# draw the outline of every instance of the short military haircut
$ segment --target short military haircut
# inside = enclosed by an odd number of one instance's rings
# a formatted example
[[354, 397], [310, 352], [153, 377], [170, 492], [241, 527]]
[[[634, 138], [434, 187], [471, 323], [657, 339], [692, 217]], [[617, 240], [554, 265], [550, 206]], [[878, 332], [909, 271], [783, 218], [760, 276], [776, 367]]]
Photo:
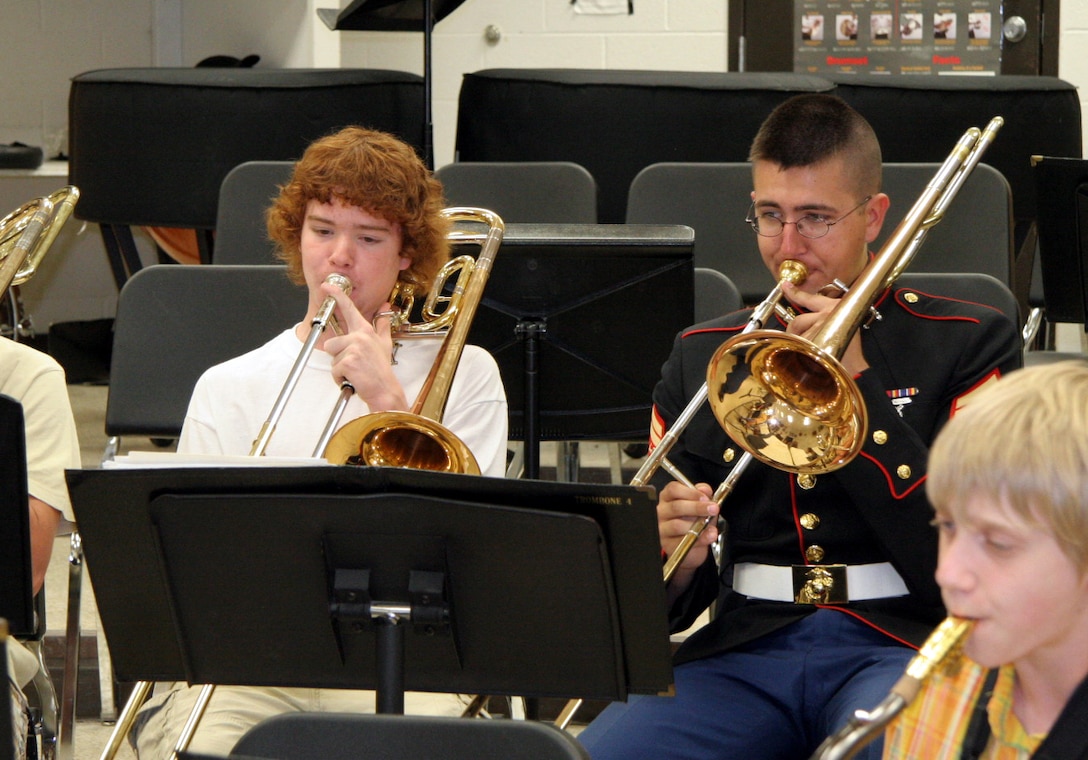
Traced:
[[873, 194], [880, 191], [881, 183], [882, 158], [879, 142], [871, 126], [858, 112], [837, 96], [817, 93], [795, 96], [777, 106], [762, 124], [751, 146], [749, 160], [770, 162], [784, 169], [813, 166], [835, 157], [842, 157], [856, 178], [862, 193]]

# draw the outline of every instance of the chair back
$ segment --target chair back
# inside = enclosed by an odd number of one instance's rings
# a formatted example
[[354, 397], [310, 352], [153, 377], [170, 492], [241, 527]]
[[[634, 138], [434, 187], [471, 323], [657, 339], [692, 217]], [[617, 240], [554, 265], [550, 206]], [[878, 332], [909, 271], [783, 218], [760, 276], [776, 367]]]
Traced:
[[441, 760], [588, 760], [589, 754], [573, 737], [550, 724], [518, 720], [486, 720], [431, 716], [334, 714], [330, 713], [291, 713], [268, 718], [249, 730], [232, 749], [230, 757], [263, 758], [270, 760], [352, 760], [363, 757], [373, 760], [413, 760], [420, 758]]
[[704, 322], [743, 308], [743, 301], [739, 289], [726, 275], [714, 269], [697, 266], [694, 270], [694, 317], [696, 323]]
[[209, 367], [257, 347], [298, 321], [306, 312], [307, 290], [288, 281], [284, 266], [187, 266], [164, 264], [143, 268], [126, 282], [120, 294], [116, 313], [105, 424], [107, 436], [139, 435], [175, 439], [180, 433], [191, 393], [199, 376]]
[[579, 164], [560, 161], [539, 162], [456, 162], [439, 168], [434, 174], [443, 184], [448, 206], [480, 206], [494, 211], [507, 223], [597, 223], [597, 185], [591, 174]]
[[646, 167], [636, 175], [629, 188], [626, 217], [627, 223], [684, 224], [695, 229], [693, 260], [694, 267], [714, 269], [726, 275], [738, 288], [745, 303], [754, 304], [762, 300], [775, 284], [759, 256], [754, 233], [744, 220], [751, 201], [752, 177], [750, 163], [657, 163]]
[[[1012, 198], [1010, 185], [1002, 174], [988, 164], [979, 164], [971, 173], [949, 207], [945, 217], [929, 231], [910, 266], [912, 270], [923, 272], [977, 272], [991, 275], [1012, 289], [1014, 245]], [[891, 234], [940, 167], [938, 163], [885, 163], [883, 173], [883, 191], [889, 195], [891, 202], [881, 233], [871, 246], [876, 251]]]
[[224, 177], [220, 190], [217, 209], [216, 232], [212, 264], [277, 264], [274, 254], [274, 246], [268, 238], [265, 223], [265, 213], [276, 196], [279, 187], [289, 179], [294, 163], [290, 161], [248, 161], [235, 167]]

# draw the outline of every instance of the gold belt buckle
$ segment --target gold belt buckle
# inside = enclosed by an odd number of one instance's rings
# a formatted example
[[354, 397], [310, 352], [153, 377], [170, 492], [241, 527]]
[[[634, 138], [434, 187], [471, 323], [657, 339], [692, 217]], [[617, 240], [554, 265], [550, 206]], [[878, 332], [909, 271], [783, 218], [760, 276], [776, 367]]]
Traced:
[[832, 565], [792, 565], [794, 600], [799, 604], [843, 604], [849, 601], [847, 582], [846, 565], [836, 564]]

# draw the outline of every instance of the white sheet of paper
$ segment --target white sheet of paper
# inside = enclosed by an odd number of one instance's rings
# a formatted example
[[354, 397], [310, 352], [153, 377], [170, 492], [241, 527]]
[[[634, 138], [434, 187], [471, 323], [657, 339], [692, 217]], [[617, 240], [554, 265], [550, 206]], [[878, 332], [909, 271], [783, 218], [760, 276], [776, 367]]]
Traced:
[[629, 11], [628, 0], [574, 0], [574, 12], [580, 14], [611, 15], [626, 15]]

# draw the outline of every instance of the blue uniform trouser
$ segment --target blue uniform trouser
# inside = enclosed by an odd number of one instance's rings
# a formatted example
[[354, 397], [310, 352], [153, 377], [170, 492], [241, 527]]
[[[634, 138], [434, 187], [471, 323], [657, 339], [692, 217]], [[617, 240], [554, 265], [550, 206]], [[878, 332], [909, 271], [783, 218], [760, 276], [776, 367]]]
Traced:
[[[738, 649], [675, 667], [675, 697], [632, 696], [628, 702], [611, 704], [578, 736], [594, 760], [683, 760], [806, 760], [825, 737], [841, 727], [857, 709], [873, 709], [888, 693], [915, 652], [844, 613], [822, 609], [800, 621]], [[879, 760], [882, 742], [879, 737], [855, 757]]]

